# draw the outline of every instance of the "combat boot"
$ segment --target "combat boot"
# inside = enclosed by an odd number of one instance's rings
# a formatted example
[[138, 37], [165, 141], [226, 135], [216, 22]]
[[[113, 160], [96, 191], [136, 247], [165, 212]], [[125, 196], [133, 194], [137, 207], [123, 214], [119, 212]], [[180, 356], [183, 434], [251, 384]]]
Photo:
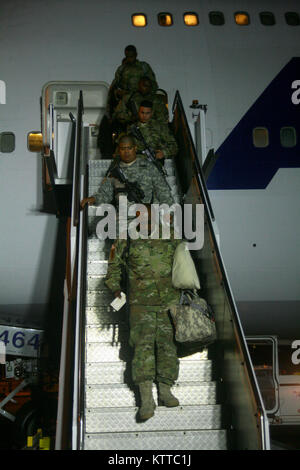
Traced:
[[179, 406], [179, 402], [177, 398], [171, 393], [170, 389], [170, 385], [163, 383], [159, 382], [158, 384], [158, 388], [159, 396], [158, 403], [159, 405], [163, 405], [167, 407], [174, 407]]
[[152, 393], [152, 384], [151, 380], [146, 382], [142, 383], [139, 384], [139, 388], [141, 401], [141, 405], [139, 411], [139, 418], [142, 420], [146, 420], [150, 418], [154, 415], [154, 411], [156, 407], [156, 406]]

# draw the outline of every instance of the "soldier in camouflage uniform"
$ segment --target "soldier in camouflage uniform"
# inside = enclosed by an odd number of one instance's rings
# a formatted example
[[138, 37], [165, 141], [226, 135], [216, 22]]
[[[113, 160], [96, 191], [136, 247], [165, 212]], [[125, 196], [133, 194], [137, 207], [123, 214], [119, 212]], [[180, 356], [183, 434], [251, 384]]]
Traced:
[[[145, 159], [137, 158], [136, 151], [136, 146], [134, 138], [125, 134], [119, 140], [120, 167], [128, 181], [137, 183], [144, 193], [144, 198], [137, 202], [146, 203], [152, 203], [155, 198], [155, 202], [168, 204], [170, 207], [174, 202], [169, 186], [159, 170], [152, 163]], [[114, 177], [108, 177], [103, 178], [98, 192], [92, 196], [82, 199], [81, 204], [82, 209], [86, 205], [109, 203], [117, 202], [115, 196], [125, 192], [124, 184], [119, 181]], [[128, 207], [133, 203], [128, 202]]]
[[160, 94], [156, 94], [152, 92], [152, 87], [151, 80], [146, 77], [142, 77], [139, 82], [138, 90], [131, 93], [125, 94], [118, 104], [113, 114], [113, 119], [117, 120], [123, 125], [127, 125], [132, 123], [138, 121], [138, 112], [141, 102], [146, 100], [152, 102], [152, 119], [167, 124], [169, 119], [168, 110], [166, 105], [164, 102], [164, 97]]
[[[170, 305], [179, 303], [180, 291], [175, 289], [172, 285], [172, 269], [174, 253], [180, 240], [173, 237], [169, 239], [145, 239], [129, 240], [129, 248], [126, 240], [116, 240], [113, 253], [109, 261], [107, 277], [105, 283], [117, 298], [120, 294], [120, 285], [123, 265], [126, 265], [129, 278], [129, 292], [127, 292], [127, 300], [130, 306], [130, 343], [134, 348], [134, 355], [132, 365], [132, 374], [134, 382], [139, 386], [141, 405], [139, 412], [140, 419], [145, 420], [154, 415], [155, 404], [152, 394], [152, 385], [154, 380], [158, 381], [159, 404], [171, 407], [178, 406], [179, 402], [171, 393], [170, 388], [178, 378], [179, 364], [174, 338], [173, 328], [168, 311]], [[151, 220], [150, 211], [148, 207], [147, 222]], [[151, 222], [149, 228], [149, 234], [151, 230]]]
[[[127, 132], [132, 132], [132, 127], [136, 125], [140, 130], [147, 144], [155, 153], [156, 158], [160, 160], [167, 158], [171, 158], [177, 154], [178, 146], [174, 136], [172, 134], [169, 129], [168, 124], [164, 124], [153, 119], [153, 110], [152, 103], [146, 100], [141, 102], [138, 114], [139, 119], [137, 123], [129, 126], [128, 125]], [[145, 148], [144, 143], [140, 140], [136, 139], [137, 149], [137, 154], [142, 154], [142, 152]]]
[[155, 92], [158, 87], [155, 75], [150, 65], [145, 62], [137, 60], [137, 52], [134, 46], [130, 45], [125, 48], [125, 59], [123, 59], [122, 65], [119, 66], [115, 74], [115, 76], [110, 88], [110, 92], [113, 92], [117, 99], [119, 99], [126, 93], [136, 91], [138, 87], [139, 80], [144, 76], [148, 77], [151, 81], [152, 87], [152, 91]]
[[151, 82], [152, 91], [154, 94], [158, 87], [155, 75], [148, 63], [137, 60], [137, 52], [135, 47], [131, 45], [125, 48], [125, 57], [115, 73], [115, 77], [109, 89], [106, 107], [106, 112], [101, 121], [98, 139], [98, 145], [102, 155], [111, 156], [114, 150], [114, 145], [111, 136], [114, 132], [118, 134], [126, 130], [118, 120], [113, 119], [114, 110], [118, 104], [119, 100], [127, 93], [131, 93], [138, 90], [138, 84], [140, 79], [144, 76], [148, 77]]

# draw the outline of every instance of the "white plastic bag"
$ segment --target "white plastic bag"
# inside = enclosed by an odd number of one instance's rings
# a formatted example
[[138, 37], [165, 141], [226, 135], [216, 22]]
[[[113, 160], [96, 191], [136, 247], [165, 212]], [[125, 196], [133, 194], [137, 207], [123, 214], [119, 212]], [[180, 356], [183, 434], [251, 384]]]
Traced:
[[200, 289], [200, 284], [199, 280], [194, 263], [188, 248], [186, 241], [182, 241], [177, 247], [175, 251], [173, 263], [172, 274], [172, 283], [175, 288], [182, 289]]

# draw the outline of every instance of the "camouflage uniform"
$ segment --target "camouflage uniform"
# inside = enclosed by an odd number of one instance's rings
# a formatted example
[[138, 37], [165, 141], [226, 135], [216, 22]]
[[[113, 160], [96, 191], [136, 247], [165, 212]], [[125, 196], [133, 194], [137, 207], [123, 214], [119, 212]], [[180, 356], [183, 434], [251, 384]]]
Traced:
[[[127, 164], [121, 161], [120, 162], [120, 167], [123, 171], [126, 178], [131, 182], [136, 182], [144, 192], [144, 197], [141, 203], [152, 203], [153, 201], [167, 204], [171, 206], [174, 202], [174, 200], [169, 187], [161, 173], [152, 163], [145, 159], [137, 158], [133, 163]], [[115, 178], [111, 177], [105, 177], [101, 183], [98, 192], [93, 195], [97, 205], [104, 203], [113, 203], [116, 190], [124, 188], [124, 185]], [[128, 202], [128, 207], [133, 203]]]
[[[113, 114], [113, 119], [117, 120], [122, 124], [127, 124], [132, 123], [138, 120], [138, 111], [141, 102], [145, 100], [153, 102], [153, 114], [152, 118], [157, 121], [167, 124], [169, 120], [169, 116], [167, 107], [163, 101], [162, 95], [151, 94], [143, 95], [138, 91], [126, 94], [119, 103], [116, 108]], [[131, 105], [136, 112], [133, 113], [129, 105], [131, 101]]]
[[[168, 311], [170, 305], [179, 303], [180, 292], [172, 286], [172, 268], [175, 249], [180, 240], [172, 239], [164, 239], [130, 240], [126, 260], [125, 256], [127, 244], [127, 240], [116, 240], [115, 245], [114, 256], [109, 261], [107, 278], [105, 283], [114, 293], [120, 289], [122, 266], [126, 262], [129, 275], [129, 286], [130, 322], [130, 343], [134, 348], [134, 356], [132, 364], [132, 374], [134, 382], [138, 384], [155, 380], [172, 386], [178, 377], [179, 363], [174, 338], [173, 328]], [[157, 355], [155, 360], [155, 345]]]
[[134, 91], [138, 89], [139, 80], [144, 76], [150, 79], [152, 83], [152, 89], [155, 93], [158, 87], [155, 75], [149, 64], [136, 60], [134, 64], [123, 64], [119, 66], [115, 74], [115, 77], [112, 83], [111, 88], [120, 88], [129, 92]]
[[[147, 144], [154, 150], [162, 150], [165, 158], [171, 158], [176, 154], [178, 150], [178, 146], [175, 138], [170, 131], [168, 125], [151, 119], [146, 123], [136, 123], [141, 132]], [[142, 154], [140, 153], [144, 150], [144, 146], [142, 141], [136, 139], [137, 149], [137, 153]], [[128, 126], [127, 132], [130, 133], [130, 126]]]

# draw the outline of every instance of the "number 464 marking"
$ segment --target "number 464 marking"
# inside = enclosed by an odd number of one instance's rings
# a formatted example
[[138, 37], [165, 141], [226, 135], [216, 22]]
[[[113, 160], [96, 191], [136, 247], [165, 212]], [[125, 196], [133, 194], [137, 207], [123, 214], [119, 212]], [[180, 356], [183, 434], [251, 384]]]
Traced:
[[4, 343], [6, 348], [6, 352], [9, 353], [9, 350], [14, 349], [21, 350], [25, 348], [28, 349], [28, 347], [33, 348], [34, 351], [38, 351], [40, 344], [40, 333], [31, 333], [29, 334], [22, 331], [17, 331], [13, 332], [9, 330], [4, 330], [0, 335], [0, 340]]

